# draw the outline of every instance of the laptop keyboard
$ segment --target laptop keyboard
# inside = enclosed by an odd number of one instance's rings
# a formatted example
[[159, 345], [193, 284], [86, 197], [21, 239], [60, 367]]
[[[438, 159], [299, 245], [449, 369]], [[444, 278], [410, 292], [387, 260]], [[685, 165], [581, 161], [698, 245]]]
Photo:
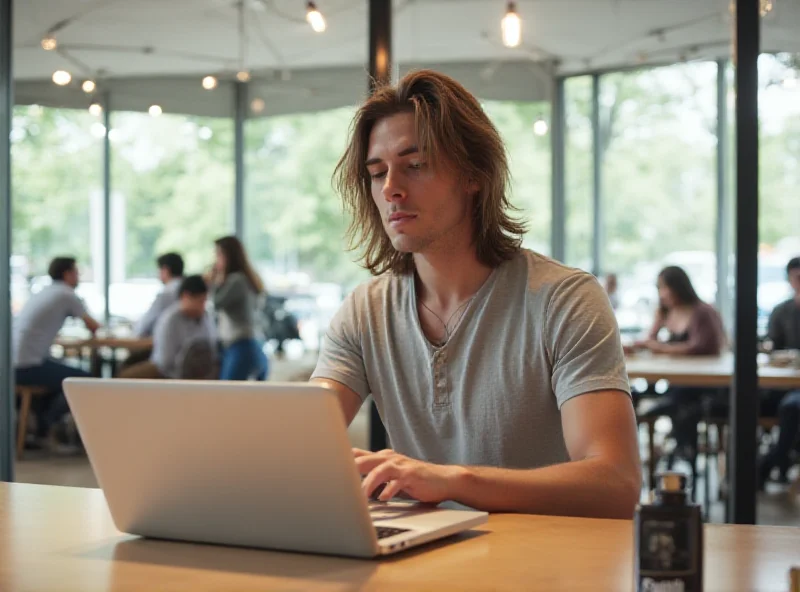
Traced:
[[393, 536], [402, 533], [409, 532], [410, 529], [395, 528], [385, 527], [376, 526], [375, 528], [378, 540]]

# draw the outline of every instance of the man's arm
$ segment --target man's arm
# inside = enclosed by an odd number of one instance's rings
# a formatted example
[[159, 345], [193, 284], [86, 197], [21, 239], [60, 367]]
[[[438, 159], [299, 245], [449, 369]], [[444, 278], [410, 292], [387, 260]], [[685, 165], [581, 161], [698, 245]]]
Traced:
[[321, 378], [313, 378], [311, 382], [331, 389], [336, 395], [338, 399], [344, 415], [346, 426], [350, 425], [358, 412], [362, 404], [360, 396], [347, 386], [343, 384], [333, 380]]
[[88, 330], [93, 334], [100, 328], [101, 324], [97, 321], [87, 313], [80, 317], [81, 318]]
[[572, 398], [562, 405], [562, 423], [565, 441], [572, 462], [537, 469], [521, 470], [484, 467], [443, 466], [417, 461], [389, 451], [372, 454], [356, 450], [356, 462], [362, 474], [368, 474], [363, 483], [364, 492], [369, 496], [382, 483], [389, 483], [379, 497], [386, 500], [403, 491], [415, 499], [434, 503], [450, 500], [481, 510], [493, 512], [513, 512], [610, 518], [631, 518], [640, 495], [641, 475], [634, 414], [629, 395], [619, 391], [602, 391]]
[[168, 305], [166, 291], [166, 287], [155, 299], [147, 311], [137, 324], [134, 330], [135, 337], [145, 337], [152, 336], [156, 323], [160, 315]]
[[782, 319], [780, 318], [783, 307], [780, 305], [774, 309], [770, 315], [768, 325], [768, 337], [773, 345], [773, 350], [780, 350], [785, 348], [786, 339], [784, 333]]

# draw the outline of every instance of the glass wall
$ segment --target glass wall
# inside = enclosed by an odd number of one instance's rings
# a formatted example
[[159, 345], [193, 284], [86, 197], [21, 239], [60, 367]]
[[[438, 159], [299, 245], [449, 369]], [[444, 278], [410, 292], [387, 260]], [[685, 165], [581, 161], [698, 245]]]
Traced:
[[711, 304], [716, 299], [716, 257], [715, 252], [717, 193], [716, 158], [716, 63], [704, 62], [604, 75], [600, 80], [600, 118], [602, 166], [603, 225], [602, 258], [605, 272], [615, 272], [620, 280], [618, 317], [622, 331], [638, 332], [648, 328], [657, 305], [656, 276], [665, 265], [679, 265], [687, 271], [700, 297]]
[[551, 196], [551, 148], [549, 128], [550, 122], [550, 104], [544, 103], [485, 101], [483, 106], [503, 137], [508, 154], [512, 178], [511, 189], [512, 203], [521, 210], [519, 214], [528, 224], [528, 232], [524, 241], [524, 246], [544, 254], [550, 254]]
[[192, 117], [166, 114], [156, 117], [144, 113], [116, 112], [112, 114], [112, 129], [110, 133], [112, 173], [111, 184], [111, 266], [110, 307], [114, 322], [131, 323], [139, 319], [161, 288], [155, 262], [158, 255], [171, 251], [180, 252], [185, 259], [187, 273], [202, 273], [213, 261], [213, 239], [234, 232], [234, 135], [232, 119]]
[[77, 258], [82, 280], [79, 292], [86, 302], [91, 314], [102, 318], [104, 308], [103, 283], [97, 281], [103, 265], [103, 246], [102, 139], [105, 131], [102, 125], [85, 110], [57, 109], [32, 105], [14, 107], [11, 133], [13, 213], [11, 297], [12, 313], [18, 314], [30, 294], [39, 290], [50, 282], [47, 272], [49, 261], [56, 256], [73, 256]]
[[765, 333], [769, 314], [775, 306], [792, 295], [786, 279], [786, 265], [790, 258], [800, 256], [800, 54], [780, 54], [776, 55], [762, 55], [759, 61], [760, 90], [759, 94], [760, 154], [760, 239], [758, 295], [760, 330]]
[[591, 120], [592, 100], [592, 76], [581, 76], [567, 79], [565, 83], [565, 207], [566, 211], [565, 232], [565, 263], [589, 271], [592, 265], [593, 212], [592, 159], [593, 142]]

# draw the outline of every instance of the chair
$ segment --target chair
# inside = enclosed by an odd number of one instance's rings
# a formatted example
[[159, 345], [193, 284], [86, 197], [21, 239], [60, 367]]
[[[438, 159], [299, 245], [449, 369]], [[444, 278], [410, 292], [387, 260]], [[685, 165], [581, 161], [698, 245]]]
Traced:
[[216, 351], [213, 345], [205, 339], [198, 339], [190, 342], [184, 346], [178, 356], [177, 365], [179, 378], [186, 380], [213, 380], [218, 378], [219, 374]]
[[20, 409], [18, 414], [17, 437], [17, 447], [16, 456], [17, 460], [21, 459], [24, 450], [28, 419], [31, 403], [34, 396], [40, 396], [50, 394], [51, 390], [41, 386], [33, 385], [15, 385], [15, 395], [20, 398]]

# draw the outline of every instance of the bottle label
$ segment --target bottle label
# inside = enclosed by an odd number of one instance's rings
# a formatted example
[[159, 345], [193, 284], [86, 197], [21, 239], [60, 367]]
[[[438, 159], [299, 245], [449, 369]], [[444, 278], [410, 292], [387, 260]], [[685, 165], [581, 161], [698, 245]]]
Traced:
[[692, 522], [684, 520], [665, 520], [647, 519], [642, 521], [641, 526], [639, 557], [641, 575], [655, 577], [659, 579], [666, 579], [684, 575], [692, 575], [696, 568], [694, 557], [693, 539], [690, 528]]
[[650, 578], [644, 577], [641, 583], [640, 592], [686, 592], [685, 582], [681, 579], [663, 580], [658, 581]]

